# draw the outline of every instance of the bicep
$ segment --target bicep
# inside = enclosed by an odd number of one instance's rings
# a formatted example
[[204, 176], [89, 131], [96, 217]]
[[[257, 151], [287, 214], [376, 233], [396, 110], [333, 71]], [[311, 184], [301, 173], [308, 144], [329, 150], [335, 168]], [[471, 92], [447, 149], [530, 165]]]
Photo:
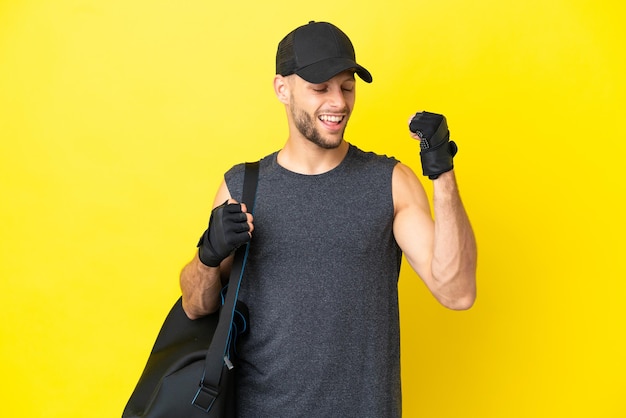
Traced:
[[393, 173], [392, 188], [395, 213], [393, 226], [395, 239], [414, 271], [427, 283], [432, 279], [431, 264], [433, 256], [434, 230], [434, 225], [426, 192], [419, 180], [410, 168], [398, 163]]

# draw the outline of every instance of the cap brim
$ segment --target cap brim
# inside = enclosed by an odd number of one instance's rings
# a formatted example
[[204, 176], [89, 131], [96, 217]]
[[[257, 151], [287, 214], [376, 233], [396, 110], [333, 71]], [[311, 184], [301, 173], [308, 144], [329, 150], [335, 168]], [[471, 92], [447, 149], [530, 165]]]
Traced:
[[372, 83], [372, 77], [369, 71], [352, 60], [344, 58], [330, 58], [302, 68], [295, 72], [298, 76], [311, 83], [318, 84], [329, 80], [329, 79], [346, 70], [353, 69], [362, 80], [368, 83]]

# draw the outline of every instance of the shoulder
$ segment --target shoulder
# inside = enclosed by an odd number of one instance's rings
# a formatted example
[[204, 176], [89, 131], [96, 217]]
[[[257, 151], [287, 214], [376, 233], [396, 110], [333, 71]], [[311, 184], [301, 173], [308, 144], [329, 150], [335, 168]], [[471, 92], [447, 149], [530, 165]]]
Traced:
[[392, 181], [392, 177], [396, 166], [401, 164], [396, 158], [382, 154], [369, 151], [365, 151], [355, 146], [351, 145], [347, 156], [345, 165], [348, 172], [358, 173], [370, 182], [375, 182], [382, 186], [388, 187]]
[[356, 161], [360, 161], [366, 163], [375, 163], [385, 165], [391, 167], [395, 165], [400, 162], [394, 157], [369, 151], [365, 151], [361, 149], [354, 145], [350, 144], [348, 156], [352, 159]]
[[[224, 180], [232, 198], [239, 200], [240, 198], [240, 193], [243, 187], [243, 183], [246, 163], [239, 163], [232, 166], [224, 175]], [[275, 152], [264, 157], [259, 160], [260, 168], [261, 172], [268, 170], [273, 165], [273, 161], [275, 161], [277, 152]]]
[[[241, 162], [232, 166], [225, 174], [226, 178], [239, 176], [243, 176], [245, 169], [245, 162]], [[266, 169], [267, 167], [271, 166], [273, 161], [275, 161], [278, 151], [268, 155], [258, 160], [262, 169]]]
[[397, 213], [400, 210], [413, 207], [423, 210], [429, 208], [429, 204], [424, 187], [413, 170], [404, 164], [399, 162], [394, 166], [392, 178], [392, 189], [394, 204]]

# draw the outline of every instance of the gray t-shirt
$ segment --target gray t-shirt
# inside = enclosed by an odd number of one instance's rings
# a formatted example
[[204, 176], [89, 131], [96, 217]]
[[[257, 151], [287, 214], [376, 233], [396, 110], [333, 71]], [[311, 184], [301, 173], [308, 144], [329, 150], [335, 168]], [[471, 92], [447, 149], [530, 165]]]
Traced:
[[[321, 175], [302, 175], [286, 170], [277, 163], [277, 152], [261, 160], [254, 218], [255, 229], [239, 296], [250, 310], [250, 333], [240, 339], [237, 361], [237, 403], [239, 418], [351, 418], [393, 418], [401, 416], [398, 291], [397, 286], [401, 260], [401, 252], [393, 236], [392, 173], [397, 161], [391, 158], [361, 151], [351, 144], [346, 159], [334, 169]], [[243, 178], [243, 165], [239, 164], [225, 174], [226, 183], [233, 198], [240, 200]]]

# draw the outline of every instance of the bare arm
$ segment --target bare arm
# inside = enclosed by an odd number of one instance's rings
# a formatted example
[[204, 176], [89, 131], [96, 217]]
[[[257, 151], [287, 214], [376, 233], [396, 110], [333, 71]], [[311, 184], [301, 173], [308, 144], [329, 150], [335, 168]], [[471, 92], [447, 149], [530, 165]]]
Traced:
[[180, 276], [180, 284], [182, 292], [182, 303], [184, 311], [190, 319], [197, 319], [215, 311], [219, 308], [219, 293], [222, 287], [221, 278], [223, 267], [208, 267], [201, 262], [196, 251], [191, 261], [183, 267]]
[[[195, 319], [204, 316], [217, 310], [220, 306], [219, 299], [219, 294], [222, 288], [222, 282], [228, 278], [233, 259], [232, 255], [223, 260], [218, 267], [210, 267], [202, 263], [197, 250], [191, 261], [183, 267], [180, 276], [180, 283], [182, 294], [182, 303], [184, 311], [190, 319]], [[231, 197], [224, 181], [222, 182], [215, 197], [213, 206], [214, 208], [226, 201], [229, 203], [236, 203]], [[250, 234], [253, 229], [252, 220], [252, 216], [248, 214], [248, 221]], [[242, 210], [246, 212], [245, 204], [242, 204]]]
[[441, 304], [451, 309], [461, 310], [470, 308], [476, 299], [476, 265], [477, 255], [475, 238], [467, 215], [461, 201], [453, 171], [446, 172], [433, 181], [434, 189], [433, 205], [434, 209], [434, 222], [431, 216], [428, 200], [421, 184], [411, 169], [399, 163], [393, 173], [393, 194], [395, 209], [394, 234], [409, 263]]

